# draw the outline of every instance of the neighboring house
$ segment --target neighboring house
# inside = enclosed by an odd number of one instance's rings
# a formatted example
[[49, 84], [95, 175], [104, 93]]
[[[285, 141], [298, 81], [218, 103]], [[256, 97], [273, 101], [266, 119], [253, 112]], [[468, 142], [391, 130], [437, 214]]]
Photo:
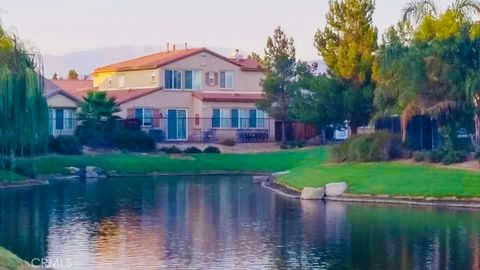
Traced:
[[[122, 110], [119, 114], [122, 118], [137, 118], [145, 130], [164, 130], [167, 141], [202, 141], [213, 133], [217, 140], [223, 140], [229, 138], [237, 140], [245, 140], [262, 138], [271, 140], [275, 138], [275, 122], [262, 111], [256, 108], [255, 103], [263, 97], [260, 83], [264, 75], [262, 67], [254, 60], [249, 58], [245, 59], [236, 54], [234, 58], [228, 58], [205, 48], [175, 50], [173, 49], [97, 68], [92, 73], [94, 91], [107, 91], [109, 96], [115, 97]], [[85, 95], [87, 90], [72, 93], [77, 98]]]
[[81, 92], [87, 89], [91, 89], [93, 85], [93, 80], [52, 80], [44, 79], [44, 83], [45, 95], [47, 99], [47, 103], [49, 108], [49, 133], [54, 136], [63, 135], [72, 135], [76, 126], [76, 111], [78, 106], [79, 96], [74, 94], [80, 92]]

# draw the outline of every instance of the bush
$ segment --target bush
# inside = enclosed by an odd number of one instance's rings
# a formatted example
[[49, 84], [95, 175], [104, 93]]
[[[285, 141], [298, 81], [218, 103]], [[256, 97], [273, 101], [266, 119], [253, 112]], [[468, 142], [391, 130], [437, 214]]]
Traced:
[[153, 138], [155, 142], [164, 142], [166, 138], [165, 132], [163, 130], [159, 129], [149, 130], [149, 135]]
[[209, 146], [203, 150], [203, 153], [216, 154], [218, 154], [222, 152], [219, 150], [220, 149], [214, 146]]
[[181, 149], [180, 149], [174, 145], [175, 146], [168, 147], [164, 147], [159, 150], [162, 151], [168, 154], [179, 154], [183, 153]]
[[435, 150], [428, 152], [427, 157], [428, 161], [432, 162], [433, 163], [440, 163], [444, 157], [445, 153], [443, 150], [438, 149], [436, 150]]
[[413, 158], [416, 162], [420, 162], [428, 160], [428, 153], [424, 152], [414, 152], [412, 158], [413, 156]]
[[356, 136], [345, 141], [333, 149], [333, 159], [337, 162], [362, 162], [385, 161], [402, 157], [404, 155], [405, 151], [399, 136], [391, 134], [387, 132], [382, 131], [364, 135]]
[[191, 146], [189, 147], [183, 151], [186, 154], [196, 154], [203, 153], [201, 152], [203, 151], [198, 148], [194, 146]]
[[236, 143], [233, 139], [229, 138], [230, 139], [226, 139], [220, 144], [227, 146], [232, 147], [236, 145]]
[[465, 161], [467, 157], [467, 153], [464, 151], [458, 151], [452, 150], [450, 151], [446, 151], [446, 152], [441, 161], [444, 164], [448, 165], [450, 164], [461, 163]]
[[290, 148], [301, 148], [305, 147], [305, 142], [300, 140], [296, 140], [294, 141], [288, 141], [287, 143], [287, 147]]
[[111, 136], [112, 136], [112, 146], [119, 149], [131, 151], [136, 152], [147, 152], [155, 150], [155, 143], [154, 139], [143, 131], [136, 130], [120, 129], [116, 129]]
[[476, 159], [480, 160], [480, 151], [479, 151], [475, 153], [475, 159]]
[[81, 144], [79, 139], [73, 136], [62, 135], [60, 136], [54, 137], [50, 137], [49, 142], [49, 150], [53, 152], [65, 155], [78, 155], [82, 154], [82, 144]]

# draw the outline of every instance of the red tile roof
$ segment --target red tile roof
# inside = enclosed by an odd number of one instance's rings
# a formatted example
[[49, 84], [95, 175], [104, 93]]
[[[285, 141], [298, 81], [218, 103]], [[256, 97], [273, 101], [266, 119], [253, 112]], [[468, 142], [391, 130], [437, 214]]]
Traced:
[[[161, 90], [162, 88], [158, 87], [157, 88], [139, 89], [114, 90], [106, 91], [108, 97], [115, 97], [118, 104], [122, 104], [133, 100], [153, 93]], [[87, 90], [79, 91], [74, 93], [75, 96], [80, 99], [86, 96], [89, 91], [99, 91], [96, 89], [89, 89]]]
[[120, 62], [96, 68], [93, 73], [106, 72], [113, 72], [135, 70], [154, 69], [186, 58], [202, 52], [206, 52], [238, 66], [246, 71], [262, 71], [261, 66], [253, 59], [243, 59], [239, 60], [228, 58], [206, 48], [194, 48], [190, 49], [178, 50], [165, 51]]
[[226, 102], [256, 102], [256, 101], [264, 99], [264, 97], [262, 93], [244, 93], [246, 92], [240, 93], [222, 93], [204, 92], [200, 92], [198, 93], [194, 93], [193, 96], [203, 101]]
[[51, 80], [52, 84], [53, 83], [62, 89], [72, 94], [78, 91], [90, 89], [93, 87], [93, 80]]

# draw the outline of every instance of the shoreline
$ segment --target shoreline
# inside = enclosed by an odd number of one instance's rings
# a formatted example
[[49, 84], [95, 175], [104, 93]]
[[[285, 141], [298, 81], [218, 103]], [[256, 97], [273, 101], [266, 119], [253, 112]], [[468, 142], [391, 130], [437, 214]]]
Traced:
[[[440, 207], [453, 208], [465, 208], [480, 209], [480, 198], [471, 198], [443, 197], [411, 196], [378, 195], [364, 194], [351, 194], [347, 193], [343, 195], [335, 197], [326, 197], [322, 200], [327, 201], [352, 203], [381, 204]], [[170, 176], [208, 176], [231, 175], [274, 176], [275, 174], [255, 171], [229, 171], [220, 170], [216, 171], [192, 172], [163, 172], [141, 173], [114, 173], [110, 172], [106, 175], [93, 179], [102, 179], [120, 177], [147, 177]], [[51, 184], [49, 180], [56, 181], [64, 181], [86, 179], [76, 175], [46, 175], [41, 176], [37, 179], [29, 179], [17, 184], [13, 183], [4, 184], [0, 184], [0, 189], [4, 189], [28, 187], [47, 185]], [[274, 177], [273, 181], [267, 182], [262, 182], [261, 186], [267, 190], [274, 192], [286, 198], [295, 199], [300, 200], [301, 191], [279, 182]]]
[[[345, 193], [344, 195], [332, 197], [325, 196], [322, 201], [342, 202], [349, 203], [377, 204], [390, 205], [399, 205], [422, 206], [445, 208], [461, 208], [480, 209], [480, 198], [468, 198], [446, 197], [437, 197], [415, 196], [393, 196], [389, 195], [353, 194]], [[283, 195], [282, 189], [287, 189], [293, 192], [300, 193], [297, 189], [292, 188], [279, 182], [274, 179], [274, 185], [266, 189], [270, 190], [275, 189], [274, 192]], [[300, 196], [294, 199], [300, 199]], [[288, 195], [287, 198], [291, 198]]]

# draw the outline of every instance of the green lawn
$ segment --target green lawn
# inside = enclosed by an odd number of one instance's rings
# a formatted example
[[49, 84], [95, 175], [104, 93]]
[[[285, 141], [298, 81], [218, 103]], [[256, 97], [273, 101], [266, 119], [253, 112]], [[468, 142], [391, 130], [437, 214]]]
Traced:
[[18, 270], [34, 269], [29, 264], [19, 258], [18, 257], [7, 250], [1, 247], [0, 248], [0, 269], [11, 270], [15, 270], [20, 269]]
[[183, 172], [234, 171], [276, 172], [290, 169], [291, 173], [280, 178], [281, 183], [300, 189], [306, 186], [313, 187], [319, 187], [331, 182], [346, 181], [350, 187], [349, 192], [356, 194], [375, 194], [444, 197], [448, 196], [467, 197], [480, 197], [480, 172], [473, 172], [461, 170], [447, 169], [424, 165], [412, 165], [395, 162], [381, 163], [337, 164], [327, 164], [328, 156], [328, 148], [322, 147], [305, 149], [253, 154], [206, 154], [179, 156], [157, 155], [119, 154], [72, 156], [49, 156], [33, 159], [18, 160], [17, 164], [25, 168], [34, 168], [39, 175], [60, 174], [68, 172], [65, 168], [71, 166], [76, 167], [97, 166], [108, 171], [115, 171], [119, 173]]
[[24, 180], [26, 180], [26, 177], [16, 174], [15, 173], [3, 170], [0, 170], [0, 183], [16, 182]]
[[291, 174], [280, 177], [281, 182], [289, 186], [300, 189], [306, 186], [313, 187], [321, 187], [328, 183], [343, 181], [349, 184], [349, 193], [360, 194], [393, 195], [422, 196], [443, 197], [451, 196], [464, 197], [480, 197], [480, 172], [475, 172], [453, 169], [446, 169], [423, 165], [412, 165], [393, 162], [379, 163], [341, 164], [317, 164], [313, 166], [301, 166], [291, 170]]
[[33, 159], [17, 160], [17, 165], [27, 168], [34, 167], [38, 174], [43, 175], [62, 173], [66, 172], [65, 168], [71, 166], [75, 167], [96, 166], [108, 171], [115, 171], [119, 173], [138, 173], [161, 172], [190, 172], [194, 173], [208, 171], [244, 171], [275, 172], [287, 170], [297, 166], [305, 166], [318, 163], [323, 162], [327, 159], [327, 148], [311, 148], [307, 149], [274, 152], [270, 153], [246, 154], [203, 154], [184, 156], [152, 155], [122, 154], [71, 156], [50, 156]]

